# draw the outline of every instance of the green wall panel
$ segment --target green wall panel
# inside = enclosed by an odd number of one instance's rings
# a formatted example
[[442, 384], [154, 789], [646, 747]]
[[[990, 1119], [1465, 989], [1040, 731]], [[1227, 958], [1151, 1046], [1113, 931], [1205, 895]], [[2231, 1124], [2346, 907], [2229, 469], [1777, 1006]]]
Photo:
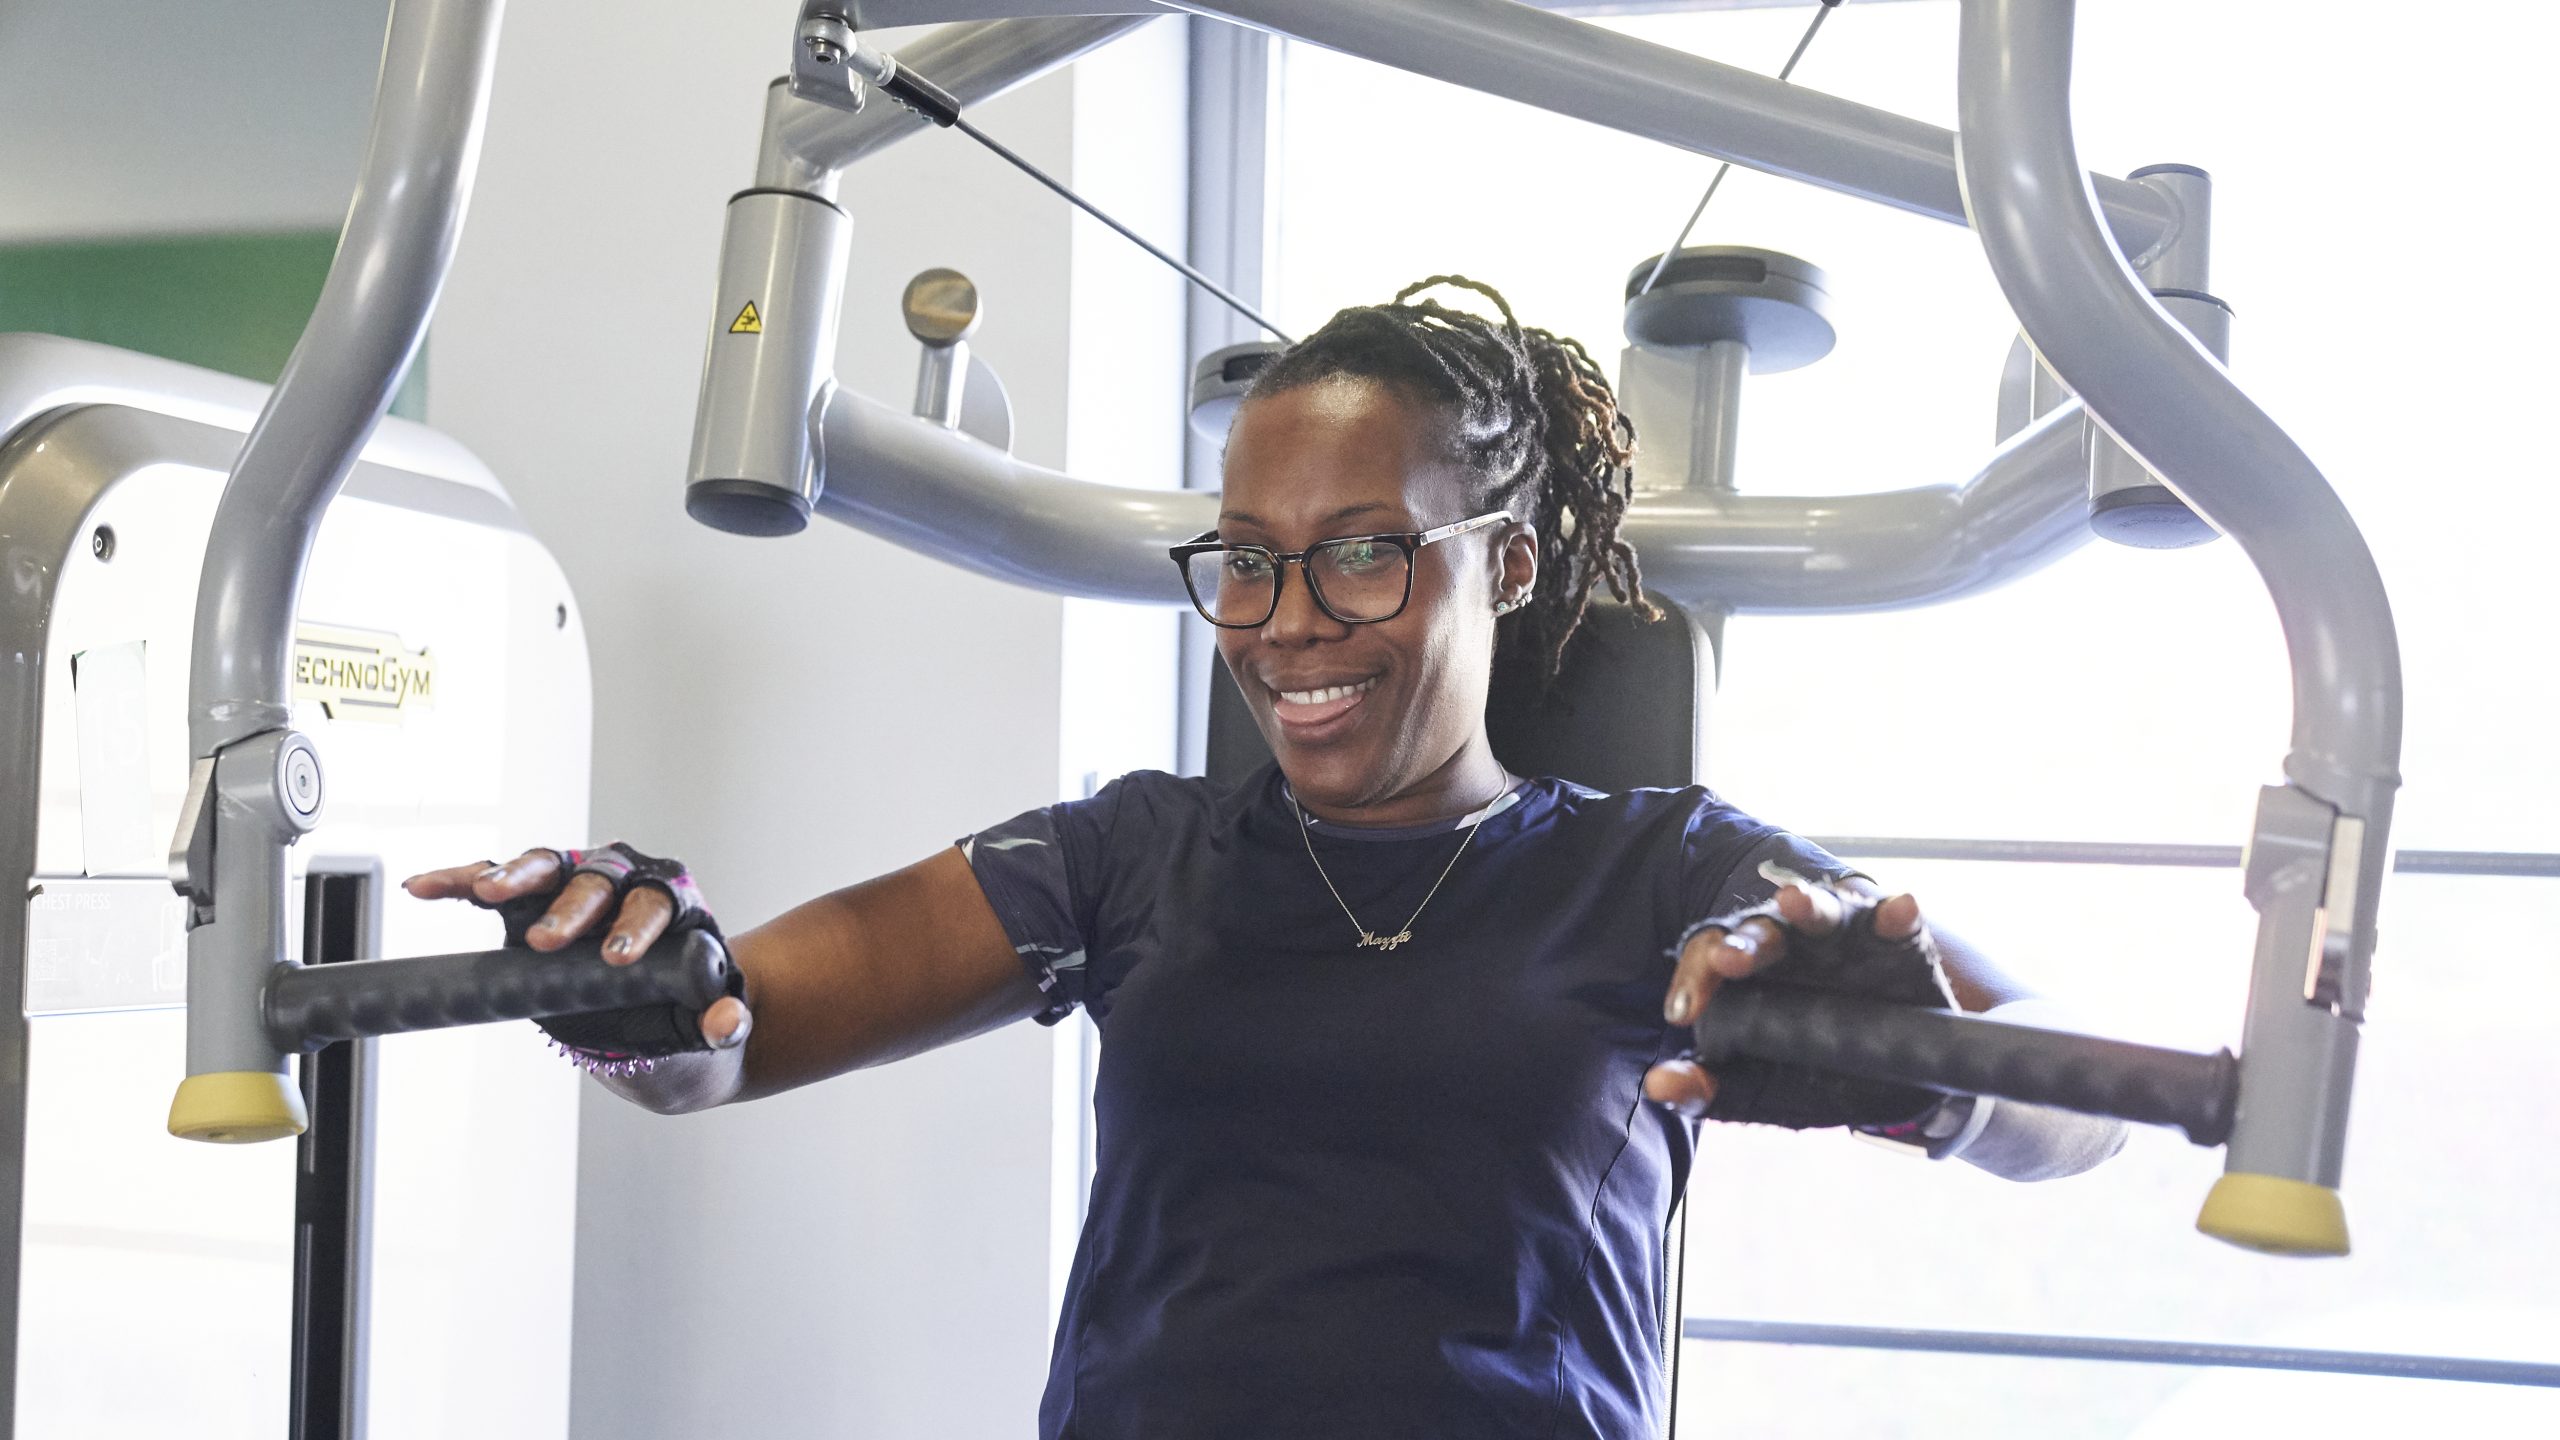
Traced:
[[[153, 237], [0, 246], [0, 331], [38, 331], [104, 343], [271, 383], [280, 373], [319, 295], [337, 244], [334, 231], [272, 234]], [[392, 414], [418, 420], [424, 412], [424, 365], [414, 363], [392, 405]]]

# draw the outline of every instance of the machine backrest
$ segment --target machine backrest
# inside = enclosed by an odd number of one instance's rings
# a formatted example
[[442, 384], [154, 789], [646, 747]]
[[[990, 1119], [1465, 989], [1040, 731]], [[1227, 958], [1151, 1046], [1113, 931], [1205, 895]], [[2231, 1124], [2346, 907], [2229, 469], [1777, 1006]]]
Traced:
[[[1628, 606], [1596, 602], [1566, 652], [1565, 666], [1552, 686], [1541, 687], [1526, 673], [1497, 671], [1488, 705], [1488, 725], [1496, 754], [1513, 772], [1528, 776], [1551, 775], [1605, 791], [1687, 785], [1697, 780], [1705, 696], [1711, 688], [1715, 662], [1712, 641], [1692, 617], [1665, 599], [1653, 597], [1666, 614], [1660, 623], [1643, 623]], [[1233, 782], [1270, 760], [1269, 751], [1224, 665], [1215, 668], [1209, 716], [1206, 772], [1213, 781]]]

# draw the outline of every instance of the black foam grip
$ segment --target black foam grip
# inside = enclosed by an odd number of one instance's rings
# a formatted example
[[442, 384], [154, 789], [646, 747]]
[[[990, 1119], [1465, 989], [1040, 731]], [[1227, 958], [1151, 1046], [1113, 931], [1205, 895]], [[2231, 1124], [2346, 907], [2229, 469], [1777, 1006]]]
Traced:
[[1720, 1058], [1747, 1057], [1914, 1085], [1950, 1094], [1977, 1094], [2184, 1130], [2198, 1145], [2218, 1146], [2230, 1137], [2239, 1066], [2229, 1050], [2200, 1054], [2026, 1026], [1844, 994], [1730, 984], [1720, 989], [1695, 1027], [1699, 1059], [1711, 1072]]
[[609, 965], [600, 954], [601, 937], [549, 953], [506, 949], [415, 958], [280, 967], [267, 986], [265, 1008], [269, 1035], [284, 1051], [312, 1051], [332, 1041], [501, 1021], [543, 1018], [670, 1003], [697, 1013], [727, 992], [732, 962], [717, 935], [697, 929], [683, 933], [628, 965]]

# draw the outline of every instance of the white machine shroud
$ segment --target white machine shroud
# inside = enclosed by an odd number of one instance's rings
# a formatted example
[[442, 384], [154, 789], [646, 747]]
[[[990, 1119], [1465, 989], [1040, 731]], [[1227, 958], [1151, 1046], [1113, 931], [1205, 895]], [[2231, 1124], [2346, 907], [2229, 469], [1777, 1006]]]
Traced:
[[[38, 1014], [32, 1021], [15, 1434], [273, 1438], [287, 1428], [295, 1147], [211, 1146], [171, 1138], [164, 1121], [184, 1055], [183, 983], [166, 1006]], [[583, 631], [559, 567], [528, 535], [365, 496], [362, 474], [328, 513], [303, 590], [303, 622], [389, 632], [435, 661], [433, 705], [405, 707], [396, 723], [328, 717], [316, 701], [297, 699], [293, 723], [317, 742], [328, 772], [325, 821], [293, 851], [295, 875], [316, 860], [380, 860], [383, 954], [395, 957], [494, 945], [495, 922], [464, 906], [412, 902], [389, 888], [416, 870], [585, 837], [591, 696]], [[567, 1428], [578, 1082], [525, 1024], [395, 1036], [378, 1044], [367, 1433], [372, 1437], [563, 1437]], [[180, 904], [165, 878], [85, 844], [74, 654], [143, 642], [151, 834], [172, 834], [184, 785], [189, 643], [203, 545], [224, 476], [174, 462], [137, 471], [101, 494], [63, 571], [47, 637], [37, 880], [119, 912], [120, 936], [176, 935]], [[30, 924], [30, 1011], [43, 1012], [48, 963], [67, 959], [72, 936], [51, 935], [40, 901]], [[87, 536], [112, 526], [112, 559], [91, 555]]]

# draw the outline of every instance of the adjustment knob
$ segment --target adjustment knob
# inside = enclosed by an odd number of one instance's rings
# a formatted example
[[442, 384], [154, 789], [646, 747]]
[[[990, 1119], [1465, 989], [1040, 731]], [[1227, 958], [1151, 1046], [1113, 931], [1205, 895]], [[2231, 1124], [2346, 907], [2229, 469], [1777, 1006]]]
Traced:
[[967, 339], [974, 333], [982, 317], [980, 295], [973, 281], [959, 271], [935, 266], [919, 273], [907, 284], [901, 300], [903, 319], [912, 336], [928, 346], [945, 347]]
[[284, 805], [287, 820], [297, 828], [306, 831], [316, 825], [323, 801], [323, 786], [320, 764], [316, 751], [307, 737], [292, 733], [279, 744], [276, 770], [278, 791]]

